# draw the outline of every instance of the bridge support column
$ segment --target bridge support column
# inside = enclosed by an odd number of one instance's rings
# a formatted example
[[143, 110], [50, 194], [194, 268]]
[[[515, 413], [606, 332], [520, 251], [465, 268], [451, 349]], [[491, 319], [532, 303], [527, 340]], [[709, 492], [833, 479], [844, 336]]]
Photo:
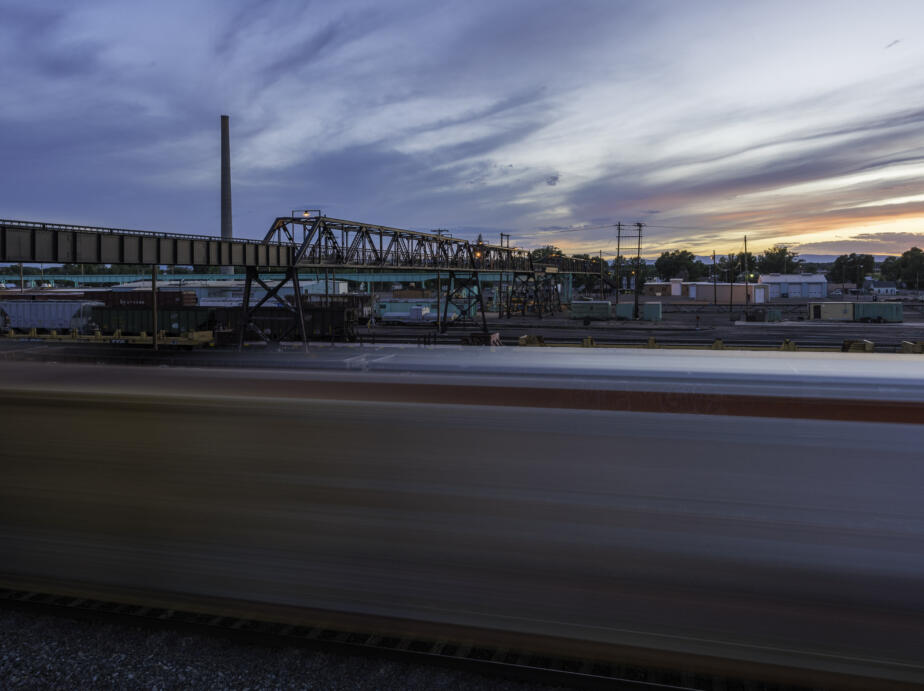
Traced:
[[[240, 322], [238, 326], [238, 349], [242, 350], [247, 331], [252, 330], [259, 334], [261, 338], [269, 343], [280, 343], [288, 338], [293, 332], [297, 332], [307, 353], [309, 340], [305, 322], [300, 285], [297, 270], [294, 266], [287, 268], [284, 277], [274, 285], [270, 286], [261, 279], [256, 267], [246, 266], [245, 283]], [[259, 328], [254, 322], [255, 315], [269, 300], [273, 300], [292, 314], [292, 324], [280, 328], [278, 332], [267, 332]], [[254, 281], [267, 292], [254, 306], [249, 305]], [[279, 295], [279, 291], [290, 282], [293, 286], [293, 304], [290, 304]]]
[[446, 282], [445, 301], [441, 293], [438, 297], [443, 310], [440, 328], [440, 333], [445, 333], [448, 327], [448, 310], [450, 303], [459, 310], [461, 321], [474, 320], [477, 314], [480, 310], [483, 333], [488, 333], [480, 275], [477, 271], [472, 273], [450, 271]]
[[507, 312], [508, 319], [516, 311], [525, 317], [528, 311], [535, 311], [538, 317], [542, 318], [542, 308], [540, 292], [535, 272], [514, 272], [508, 293]]
[[159, 328], [158, 319], [157, 281], [157, 265], [152, 265], [151, 270], [151, 286], [152, 308], [152, 323], [153, 327], [152, 340], [153, 351], [158, 351], [158, 332]]

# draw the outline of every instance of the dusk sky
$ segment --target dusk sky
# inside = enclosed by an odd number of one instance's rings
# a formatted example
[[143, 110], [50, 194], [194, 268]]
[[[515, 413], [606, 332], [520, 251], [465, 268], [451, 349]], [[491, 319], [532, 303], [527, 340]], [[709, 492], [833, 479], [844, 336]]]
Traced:
[[501, 231], [526, 248], [551, 243], [572, 251], [614, 253], [614, 222], [646, 222], [645, 255], [682, 247], [701, 254], [739, 250], [744, 233], [755, 251], [783, 241], [803, 253], [897, 253], [924, 242], [924, 1], [848, 2], [521, 1], [411, 2], [20, 2], [0, 1], [0, 217], [204, 234], [219, 234], [219, 114], [231, 114], [234, 235], [260, 238], [274, 218], [301, 207], [319, 207], [329, 216], [422, 230], [449, 228], [455, 235], [496, 241]]

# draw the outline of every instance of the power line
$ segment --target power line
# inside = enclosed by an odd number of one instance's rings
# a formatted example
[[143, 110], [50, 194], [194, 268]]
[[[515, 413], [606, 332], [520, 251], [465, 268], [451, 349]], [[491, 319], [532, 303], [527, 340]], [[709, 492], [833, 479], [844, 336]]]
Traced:
[[[612, 228], [616, 228], [617, 224], [612, 224], [589, 226], [584, 226], [576, 228], [567, 228], [543, 230], [539, 230], [535, 232], [526, 234], [515, 234], [515, 237], [528, 238], [542, 237], [548, 235], [553, 235], [558, 233], [575, 232], [579, 232]], [[662, 225], [644, 223], [645, 227], [661, 229], [691, 231], [697, 231], [718, 230], [713, 226], [684, 226]]]
[[615, 228], [617, 224], [606, 224], [608, 225], [587, 226], [576, 228], [568, 228], [544, 230], [539, 230], [533, 233], [523, 234], [516, 233], [514, 236], [520, 238], [531, 238], [553, 236], [560, 233], [575, 232], [582, 232], [592, 230], [597, 230], [611, 228]]

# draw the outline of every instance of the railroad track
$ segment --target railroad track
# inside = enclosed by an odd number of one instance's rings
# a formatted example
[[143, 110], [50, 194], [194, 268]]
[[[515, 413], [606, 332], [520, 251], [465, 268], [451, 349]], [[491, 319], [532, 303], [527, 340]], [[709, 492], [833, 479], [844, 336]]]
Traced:
[[[463, 332], [457, 334], [377, 334], [374, 338], [364, 335], [360, 342], [369, 345], [458, 345], [463, 337]], [[711, 349], [717, 339], [713, 337], [701, 338], [687, 338], [660, 337], [654, 336], [657, 347], [670, 348]], [[781, 337], [764, 339], [720, 339], [724, 348], [734, 349], [778, 350], [784, 339]], [[588, 335], [593, 339], [596, 346], [628, 348], [648, 348], [648, 338], [614, 338], [605, 334], [592, 333]], [[798, 350], [841, 351], [844, 341], [853, 339], [836, 338], [830, 339], [794, 340]], [[542, 334], [544, 344], [552, 346], [565, 346], [582, 347], [582, 337], [570, 335], [566, 336]], [[886, 343], [874, 342], [873, 352], [893, 353], [900, 351], [901, 343]], [[501, 331], [501, 342], [506, 346], [518, 346], [520, 334], [505, 333]]]
[[[392, 621], [382, 617], [365, 617], [351, 613], [326, 612], [315, 620], [306, 619], [303, 614], [274, 606], [269, 616], [259, 604], [221, 601], [199, 601], [156, 593], [111, 598], [94, 590], [93, 595], [66, 587], [56, 592], [0, 586], [0, 607], [79, 619], [224, 637], [257, 645], [302, 647], [336, 654], [372, 656], [409, 664], [443, 666], [483, 676], [564, 687], [618, 691], [743, 691], [825, 689], [865, 690], [879, 688], [911, 691], [912, 685], [779, 666], [743, 665], [739, 660], [703, 659], [661, 651], [631, 651], [625, 658], [603, 657], [590, 645], [588, 655], [580, 655], [581, 642], [560, 642], [536, 636], [487, 631], [458, 627], [437, 628], [426, 622]], [[561, 654], [558, 645], [569, 652]]]

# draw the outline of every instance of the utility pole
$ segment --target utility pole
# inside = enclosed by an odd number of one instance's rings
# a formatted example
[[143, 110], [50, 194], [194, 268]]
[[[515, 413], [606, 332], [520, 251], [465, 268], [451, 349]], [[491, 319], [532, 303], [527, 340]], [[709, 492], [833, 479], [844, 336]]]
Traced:
[[621, 236], [622, 225], [621, 222], [617, 222], [616, 226], [617, 230], [617, 251], [615, 261], [615, 272], [616, 290], [615, 288], [616, 298], [615, 303], [619, 305], [619, 297], [621, 285], [620, 280], [620, 264]]
[[729, 280], [729, 308], [730, 320], [733, 320], [732, 314], [733, 310], [733, 282], [734, 274], [733, 270], [734, 266], [733, 255], [728, 255], [729, 266], [728, 270]]
[[437, 301], [436, 299], [437, 312], [436, 319], [437, 333], [441, 333], [442, 326], [440, 317], [441, 311], [442, 282], [441, 277], [441, 273], [438, 269], [437, 274], [436, 293]]
[[[504, 264], [502, 261], [498, 284], [496, 290], [495, 301], [499, 319], [503, 318], [504, 288], [504, 281], [505, 277], [504, 270]], [[509, 244], [510, 234], [500, 233], [500, 246], [509, 248]]]
[[713, 268], [712, 272], [713, 274], [713, 285], [714, 305], [717, 305], [717, 273], [716, 254], [714, 249], [712, 254], [713, 262]]
[[745, 234], [744, 239], [744, 265], [745, 287], [745, 308], [746, 319], [749, 314], [749, 305], [750, 301], [749, 290], [749, 270], [747, 250], [747, 238]]
[[600, 287], [601, 299], [605, 299], [606, 295], [605, 292], [604, 273], [602, 253], [602, 250], [599, 251], [600, 273]]
[[636, 222], [636, 226], [638, 235], [637, 245], [636, 268], [633, 319], [638, 320], [639, 318], [639, 300], [641, 277], [641, 261], [640, 252], [642, 235], [644, 224], [641, 222]]

